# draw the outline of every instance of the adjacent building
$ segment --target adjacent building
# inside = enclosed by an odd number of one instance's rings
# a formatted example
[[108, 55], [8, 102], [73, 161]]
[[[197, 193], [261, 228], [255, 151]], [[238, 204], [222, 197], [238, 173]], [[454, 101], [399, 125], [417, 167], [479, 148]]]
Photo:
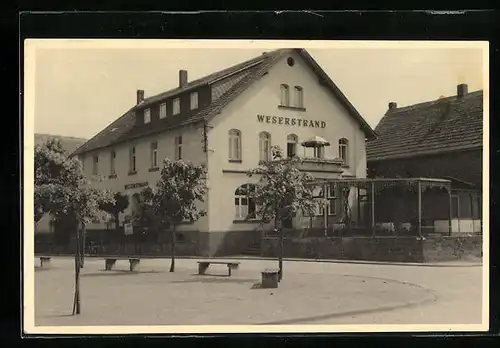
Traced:
[[[452, 186], [451, 198], [452, 232], [481, 232], [482, 178], [483, 118], [483, 91], [468, 92], [467, 84], [459, 84], [457, 88], [457, 95], [399, 108], [395, 102], [391, 102], [386, 113], [375, 129], [378, 137], [367, 142], [367, 162], [370, 177], [407, 178], [413, 177], [438, 178], [451, 180]], [[447, 215], [448, 203], [435, 201], [429, 213]], [[445, 232], [448, 228], [448, 221], [433, 221], [435, 232]]]
[[[207, 215], [194, 223], [181, 226], [182, 242], [196, 244], [197, 253], [210, 256], [238, 252], [245, 248], [258, 233], [260, 221], [246, 219], [255, 207], [246, 193], [259, 178], [248, 178], [246, 171], [257, 166], [259, 161], [269, 159], [271, 145], [278, 145], [285, 150], [288, 156], [298, 156], [305, 159], [303, 168], [318, 178], [366, 178], [366, 139], [374, 139], [375, 133], [344, 95], [307, 51], [303, 49], [282, 49], [266, 53], [242, 63], [193, 81], [188, 81], [188, 70], [179, 70], [179, 87], [146, 99], [144, 90], [138, 90], [134, 106], [74, 152], [82, 161], [86, 176], [99, 176], [105, 179], [95, 185], [128, 194], [131, 201], [130, 207], [120, 218], [122, 223], [130, 217], [137, 205], [138, 193], [146, 186], [155, 187], [163, 158], [180, 159], [207, 166], [209, 192], [201, 207], [207, 211]], [[305, 141], [320, 138], [331, 145], [317, 150], [300, 146]], [[332, 203], [327, 215], [334, 220], [340, 208]], [[89, 230], [106, 229], [106, 221], [87, 226]], [[332, 189], [327, 198], [334, 202], [337, 193]]]

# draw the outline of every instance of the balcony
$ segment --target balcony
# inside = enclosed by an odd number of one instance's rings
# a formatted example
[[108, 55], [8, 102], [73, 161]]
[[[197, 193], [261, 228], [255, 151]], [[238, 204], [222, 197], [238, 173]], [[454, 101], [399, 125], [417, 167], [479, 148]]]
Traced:
[[309, 172], [313, 175], [316, 173], [330, 173], [337, 177], [343, 172], [342, 167], [343, 161], [337, 158], [333, 159], [322, 158], [308, 157], [301, 158], [298, 167], [301, 171]]

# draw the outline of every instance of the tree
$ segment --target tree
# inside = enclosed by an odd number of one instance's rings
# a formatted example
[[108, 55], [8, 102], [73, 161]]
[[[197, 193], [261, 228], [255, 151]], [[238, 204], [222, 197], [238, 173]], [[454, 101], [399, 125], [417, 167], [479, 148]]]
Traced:
[[118, 229], [119, 227], [119, 214], [124, 212], [128, 208], [129, 204], [129, 200], [127, 195], [120, 192], [116, 192], [113, 196], [114, 202], [109, 201], [101, 202], [100, 209], [112, 215], [115, 223], [115, 228]]
[[257, 207], [257, 215], [267, 222], [274, 221], [275, 229], [278, 229], [280, 238], [279, 267], [279, 276], [281, 281], [283, 274], [283, 231], [282, 224], [284, 219], [292, 217], [296, 212], [300, 211], [309, 215], [312, 215], [320, 203], [314, 199], [313, 190], [314, 186], [313, 182], [313, 178], [309, 173], [301, 172], [297, 166], [302, 162], [299, 158], [295, 157], [291, 158], [284, 158], [282, 149], [278, 146], [271, 147], [272, 155], [272, 159], [267, 161], [262, 161], [257, 168], [251, 170], [246, 174], [250, 177], [256, 175], [260, 176], [254, 192], [250, 193]]
[[56, 140], [52, 140], [35, 148], [35, 217], [45, 214], [50, 214], [59, 220], [69, 221], [74, 228], [76, 238], [75, 261], [75, 290], [73, 306], [73, 315], [81, 313], [79, 280], [80, 270], [83, 261], [81, 251], [82, 237], [85, 232], [85, 225], [94, 219], [101, 217], [102, 213], [100, 206], [106, 203], [115, 203], [109, 191], [93, 188], [84, 176], [80, 161], [75, 158], [68, 158], [60, 142]]
[[[141, 196], [145, 198], [144, 202], [151, 202], [151, 205], [153, 214], [142, 214], [153, 223], [157, 223], [161, 230], [170, 230], [171, 238], [171, 261], [170, 272], [175, 272], [176, 231], [179, 224], [185, 221], [194, 222], [201, 217], [207, 215], [205, 211], [197, 207], [197, 202], [203, 202], [207, 191], [206, 178], [206, 168], [202, 165], [198, 165], [180, 160], [174, 161], [167, 158], [163, 163], [163, 167], [161, 171], [160, 179], [157, 183], [154, 191], [148, 188], [141, 192]], [[143, 205], [147, 209], [148, 205]]]

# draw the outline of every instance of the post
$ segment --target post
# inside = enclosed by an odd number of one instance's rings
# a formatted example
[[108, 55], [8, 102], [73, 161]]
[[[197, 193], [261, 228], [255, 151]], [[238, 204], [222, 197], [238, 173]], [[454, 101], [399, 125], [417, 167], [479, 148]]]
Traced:
[[80, 277], [81, 260], [80, 249], [80, 245], [81, 241], [79, 224], [77, 224], [76, 235], [75, 262], [75, 289], [73, 309], [73, 315], [80, 314], [80, 281], [79, 283]]
[[417, 193], [418, 201], [417, 203], [418, 217], [417, 221], [418, 235], [420, 239], [422, 236], [422, 223], [421, 218], [422, 220], [421, 211], [421, 182], [422, 181], [418, 180], [417, 185], [418, 195]]
[[361, 225], [360, 224], [360, 216], [361, 212], [360, 203], [360, 188], [361, 187], [357, 186], [357, 212], [356, 216], [357, 226]]
[[279, 245], [280, 243], [279, 252], [279, 281], [281, 281], [283, 276], [283, 264], [284, 244], [284, 240], [282, 224], [281, 219], [278, 221], [279, 239]]
[[375, 184], [372, 180], [371, 187], [371, 218], [372, 232], [372, 236], [375, 237]]
[[451, 236], [452, 234], [452, 201], [451, 188], [448, 188], [449, 204], [449, 211], [448, 228], [448, 235]]
[[[324, 214], [324, 233], [326, 239], [328, 236], [328, 215], [329, 203], [328, 201], [323, 210]], [[323, 195], [326, 203], [328, 185], [325, 181], [323, 188]]]

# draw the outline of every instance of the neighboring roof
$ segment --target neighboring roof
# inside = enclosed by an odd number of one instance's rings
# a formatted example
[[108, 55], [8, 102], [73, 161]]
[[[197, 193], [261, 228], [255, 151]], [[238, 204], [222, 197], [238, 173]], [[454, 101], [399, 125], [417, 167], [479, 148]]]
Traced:
[[[255, 81], [267, 73], [268, 69], [285, 54], [295, 52], [301, 56], [312, 70], [317, 74], [321, 83], [328, 87], [346, 108], [351, 116], [357, 120], [368, 138], [372, 138], [376, 135], [372, 129], [339, 89], [305, 49], [278, 49], [264, 54], [244, 62], [193, 81], [181, 88], [177, 88], [148, 98], [142, 103], [132, 108], [74, 152], [73, 156], [100, 148], [107, 147], [121, 142], [148, 135], [161, 132], [188, 124], [195, 123], [207, 120], [219, 113], [228, 104], [243, 92]], [[135, 126], [135, 111], [151, 104], [201, 86], [211, 84], [225, 79], [225, 83], [221, 84], [213, 91], [218, 97], [211, 104], [193, 111], [183, 117], [169, 117], [145, 125]]]
[[72, 137], [61, 136], [57, 135], [41, 134], [35, 134], [35, 145], [41, 145], [49, 140], [56, 139], [60, 141], [64, 149], [70, 154], [73, 152], [87, 141], [87, 139]]
[[483, 90], [469, 93], [461, 99], [454, 96], [400, 108], [389, 109], [375, 129], [378, 138], [367, 142], [367, 160], [371, 161], [395, 159], [477, 148], [482, 148], [483, 128]]

